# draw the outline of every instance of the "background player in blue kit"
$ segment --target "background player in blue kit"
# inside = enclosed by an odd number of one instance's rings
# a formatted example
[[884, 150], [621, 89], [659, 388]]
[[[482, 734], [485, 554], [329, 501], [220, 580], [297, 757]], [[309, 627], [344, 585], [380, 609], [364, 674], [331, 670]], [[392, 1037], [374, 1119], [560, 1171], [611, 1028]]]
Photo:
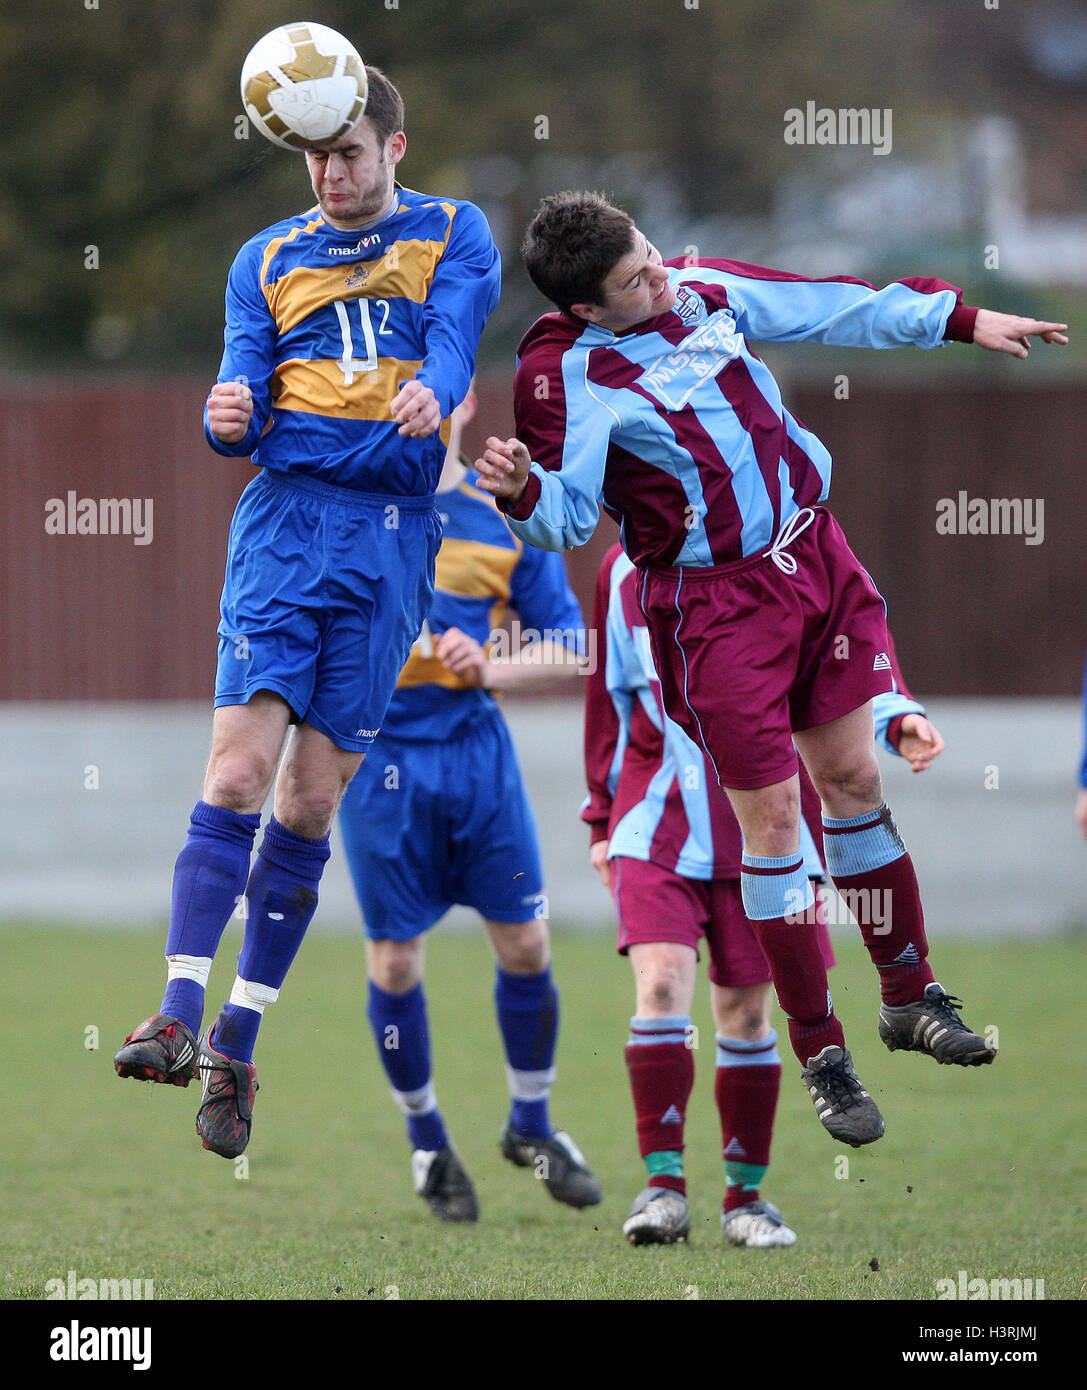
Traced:
[[[403, 102], [387, 77], [370, 67], [366, 114], [346, 136], [305, 153], [317, 206], [266, 229], [243, 246], [228, 275], [224, 356], [204, 414], [207, 442], [222, 455], [253, 458], [263, 470], [246, 488], [232, 523], [221, 611], [212, 749], [203, 790], [176, 866], [167, 946], [168, 982], [160, 1011], [132, 1032], [114, 1061], [119, 1075], [186, 1086], [199, 1068], [204, 1089], [196, 1126], [206, 1148], [232, 1158], [248, 1143], [256, 1076], [251, 1056], [264, 1008], [275, 1000], [316, 908], [331, 823], [343, 792], [381, 724], [395, 682], [428, 608], [441, 526], [432, 498], [444, 458], [448, 419], [469, 388], [478, 340], [499, 292], [500, 260], [484, 216], [472, 204], [413, 192], [395, 184], [395, 171], [406, 150]], [[207, 978], [222, 932], [244, 893], [247, 904], [245, 935], [230, 999], [198, 1044]], [[250, 872], [252, 844], [274, 779], [274, 811]], [[296, 726], [276, 775], [290, 723]]]
[[[535, 825], [509, 734], [492, 692], [567, 679], [579, 669], [577, 654], [583, 639], [582, 616], [560, 556], [523, 546], [459, 457], [460, 432], [475, 407], [472, 396], [454, 415], [449, 450], [438, 489], [444, 536], [437, 558], [434, 603], [402, 673], [375, 747], [343, 798], [339, 822], [365, 922], [370, 981], [368, 1014], [394, 1099], [406, 1117], [415, 1189], [441, 1220], [475, 1220], [479, 1210], [473, 1187], [451, 1143], [435, 1096], [423, 975], [425, 934], [455, 903], [470, 906], [483, 916], [496, 957], [495, 1008], [506, 1056], [512, 1108], [500, 1141], [503, 1154], [518, 1166], [534, 1167], [555, 1199], [579, 1208], [601, 1201], [601, 1189], [569, 1135], [552, 1130], [549, 1113], [559, 1015], [558, 994], [551, 977], [546, 905]], [[510, 605], [516, 611], [527, 643], [507, 659], [490, 660], [490, 640]]]

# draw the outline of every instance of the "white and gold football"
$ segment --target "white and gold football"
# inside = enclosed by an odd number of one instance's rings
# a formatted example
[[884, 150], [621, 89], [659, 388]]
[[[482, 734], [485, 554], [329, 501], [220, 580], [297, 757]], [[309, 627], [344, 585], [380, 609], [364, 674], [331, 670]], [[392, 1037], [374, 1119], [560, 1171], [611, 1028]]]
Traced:
[[367, 83], [364, 63], [354, 46], [337, 31], [317, 23], [301, 22], [280, 26], [259, 39], [245, 59], [240, 76], [241, 95], [246, 114], [261, 133], [280, 147], [298, 150], [335, 140], [350, 130], [365, 112]]

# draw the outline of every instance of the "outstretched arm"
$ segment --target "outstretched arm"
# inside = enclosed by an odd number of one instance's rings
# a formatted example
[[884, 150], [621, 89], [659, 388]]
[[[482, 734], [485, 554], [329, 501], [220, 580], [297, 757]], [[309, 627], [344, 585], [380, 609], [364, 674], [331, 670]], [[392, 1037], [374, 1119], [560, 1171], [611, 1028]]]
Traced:
[[975, 322], [973, 341], [978, 345], [990, 350], [1012, 354], [1025, 359], [1029, 353], [1029, 337], [1040, 336], [1044, 342], [1064, 345], [1068, 343], [1067, 324], [1040, 321], [983, 309], [979, 309]]
[[907, 277], [880, 288], [864, 281], [841, 276], [818, 280], [736, 261], [700, 258], [697, 277], [724, 287], [741, 333], [752, 339], [777, 342], [812, 341], [834, 346], [888, 348], [910, 345], [933, 349], [948, 341], [972, 342], [991, 350], [1027, 357], [1029, 336], [1038, 336], [1051, 343], [1065, 344], [1067, 324], [1046, 322], [965, 306], [959, 289], [943, 281], [926, 277]]

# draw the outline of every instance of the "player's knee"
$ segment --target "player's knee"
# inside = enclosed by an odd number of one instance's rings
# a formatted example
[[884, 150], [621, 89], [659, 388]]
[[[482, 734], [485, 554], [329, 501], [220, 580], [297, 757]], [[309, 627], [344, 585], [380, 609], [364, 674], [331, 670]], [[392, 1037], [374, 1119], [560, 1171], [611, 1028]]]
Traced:
[[667, 1016], [686, 1012], [686, 1003], [677, 971], [666, 962], [658, 962], [639, 976], [637, 984], [638, 1007], [640, 1012]]
[[770, 1030], [761, 1007], [751, 1004], [743, 1004], [727, 1009], [717, 1010], [715, 1020], [718, 1030], [723, 1036], [752, 1041], [757, 1040]]
[[275, 769], [272, 761], [257, 753], [232, 752], [213, 759], [207, 774], [204, 791], [204, 800], [242, 813], [258, 810], [266, 798]]
[[320, 839], [329, 832], [339, 804], [339, 797], [317, 791], [281, 798], [277, 795], [276, 817], [282, 825], [303, 838]]
[[872, 759], [861, 762], [853, 762], [822, 770], [818, 785], [819, 792], [824, 801], [831, 801], [841, 798], [866, 805], [878, 805], [882, 799], [881, 779], [878, 766]]
[[799, 826], [799, 817], [795, 811], [784, 808], [778, 813], [769, 815], [762, 822], [761, 829], [764, 836], [776, 839], [782, 839], [788, 842], [782, 853], [787, 853], [791, 847], [791, 843], [798, 834]]
[[774, 793], [744, 806], [742, 822], [746, 838], [752, 844], [754, 853], [774, 855], [787, 854], [795, 849], [798, 835], [800, 810], [799, 797], [786, 789], [775, 789]]
[[420, 955], [416, 942], [382, 942], [380, 950], [372, 952], [370, 966], [371, 979], [384, 991], [395, 994], [403, 994], [414, 988], [421, 978]]
[[664, 977], [648, 981], [646, 987], [646, 999], [654, 1012], [669, 1015], [676, 1013], [678, 1006], [678, 992], [676, 988], [676, 983], [672, 978]]
[[546, 922], [541, 919], [525, 923], [500, 925], [495, 923], [489, 924], [499, 965], [504, 971], [514, 974], [537, 974], [546, 969], [550, 962], [549, 937]]
[[714, 986], [712, 999], [715, 1023], [719, 1032], [722, 1036], [754, 1041], [768, 1034], [770, 1030], [770, 985], [759, 984], [754, 986], [734, 987]]

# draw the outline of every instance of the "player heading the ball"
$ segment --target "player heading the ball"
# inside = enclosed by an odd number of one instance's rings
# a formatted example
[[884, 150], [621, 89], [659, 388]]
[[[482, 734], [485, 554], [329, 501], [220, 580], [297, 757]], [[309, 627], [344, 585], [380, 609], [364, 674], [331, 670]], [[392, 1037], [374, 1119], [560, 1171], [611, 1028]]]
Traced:
[[[430, 606], [441, 525], [434, 498], [450, 416], [469, 390], [480, 333], [499, 296], [500, 260], [483, 213], [469, 202], [406, 190], [394, 177], [407, 148], [401, 95], [379, 69], [367, 66], [365, 113], [344, 133], [305, 148], [315, 205], [262, 231], [241, 248], [227, 276], [225, 350], [204, 414], [205, 436], [217, 454], [252, 459], [262, 470], [246, 488], [233, 518], [222, 599], [211, 756], [186, 843], [177, 860], [167, 944], [167, 986], [159, 1011], [131, 1033], [114, 1061], [119, 1075], [185, 1086], [200, 1071], [204, 1094], [195, 1124], [206, 1148], [233, 1158], [247, 1147], [257, 1082], [252, 1053], [264, 1010], [275, 1001], [316, 908], [331, 824], [344, 791], [380, 729], [395, 683]], [[244, 938], [230, 998], [199, 1040], [208, 977], [226, 922], [239, 910], [245, 914]], [[252, 851], [263, 804], [275, 784], [273, 811], [252, 866]], [[321, 40], [292, 38], [299, 59], [318, 67]]]

